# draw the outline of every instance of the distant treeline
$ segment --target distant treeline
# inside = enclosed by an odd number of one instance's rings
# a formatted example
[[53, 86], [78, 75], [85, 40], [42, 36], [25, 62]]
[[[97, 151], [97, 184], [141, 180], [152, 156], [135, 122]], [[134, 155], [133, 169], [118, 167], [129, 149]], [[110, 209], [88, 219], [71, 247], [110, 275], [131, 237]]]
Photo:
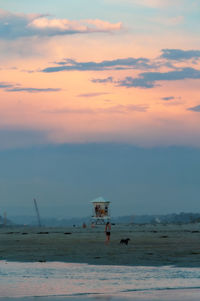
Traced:
[[199, 223], [200, 221], [200, 213], [184, 213], [183, 212], [176, 214], [176, 213], [164, 215], [145, 215], [125, 216], [119, 217], [112, 219], [116, 222], [121, 223], [126, 223], [145, 224], [153, 224], [158, 223], [167, 224], [172, 223], [176, 224], [183, 223], [185, 224], [190, 223]]
[[[200, 213], [182, 213], [184, 212], [176, 214], [176, 213], [164, 215], [138, 215], [113, 217], [111, 220], [113, 223], [120, 224], [159, 224], [157, 223], [166, 224], [181, 224], [196, 223], [200, 223]], [[74, 226], [82, 225], [84, 223], [89, 224], [91, 221], [90, 217], [74, 218], [61, 218], [47, 217], [42, 219], [42, 225], [51, 227]], [[14, 216], [10, 218], [9, 223], [17, 225], [28, 225], [32, 226], [37, 225], [37, 221], [36, 217], [32, 216]]]

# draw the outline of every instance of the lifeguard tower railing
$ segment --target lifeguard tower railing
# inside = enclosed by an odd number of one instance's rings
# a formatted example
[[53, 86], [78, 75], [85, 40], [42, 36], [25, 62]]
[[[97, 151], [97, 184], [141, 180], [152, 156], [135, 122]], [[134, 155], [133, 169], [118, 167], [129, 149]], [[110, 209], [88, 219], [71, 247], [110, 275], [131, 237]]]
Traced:
[[110, 201], [105, 200], [101, 197], [93, 201], [92, 202], [93, 207], [92, 210], [92, 218], [91, 216], [92, 222], [94, 222], [96, 224], [104, 224], [109, 221], [110, 221], [111, 214], [110, 209]]

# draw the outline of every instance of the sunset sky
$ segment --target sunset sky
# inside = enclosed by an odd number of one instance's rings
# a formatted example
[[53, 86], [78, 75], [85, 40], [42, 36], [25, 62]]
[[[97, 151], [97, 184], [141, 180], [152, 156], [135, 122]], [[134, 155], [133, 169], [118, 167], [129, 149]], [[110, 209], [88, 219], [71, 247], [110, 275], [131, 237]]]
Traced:
[[[20, 204], [20, 210], [27, 213], [32, 196], [39, 195], [43, 210], [47, 210], [47, 203], [57, 210], [58, 214], [63, 214], [63, 208], [68, 208], [68, 215], [77, 215], [76, 208], [78, 203], [84, 212], [87, 216], [88, 202], [99, 195], [112, 199], [115, 205], [114, 214], [129, 213], [129, 208], [136, 213], [184, 211], [200, 211], [199, 198], [199, 182], [198, 177], [200, 137], [200, 100], [199, 96], [200, 78], [200, 10], [199, 1], [195, 0], [45, 0], [0, 0], [0, 94], [0, 156], [3, 168], [0, 173], [0, 198], [4, 210], [8, 211]], [[125, 202], [124, 210], [119, 207], [122, 198]], [[173, 182], [170, 175], [176, 175]], [[36, 162], [37, 170], [32, 171]], [[187, 200], [191, 198], [190, 208]], [[51, 174], [47, 171], [50, 165]], [[74, 176], [69, 177], [73, 170]], [[116, 186], [121, 187], [118, 192]]]

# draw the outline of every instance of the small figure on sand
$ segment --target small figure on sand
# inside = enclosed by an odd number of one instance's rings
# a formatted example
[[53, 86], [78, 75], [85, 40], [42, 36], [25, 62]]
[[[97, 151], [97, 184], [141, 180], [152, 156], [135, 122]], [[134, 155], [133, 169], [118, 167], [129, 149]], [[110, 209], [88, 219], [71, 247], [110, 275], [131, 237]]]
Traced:
[[105, 228], [106, 239], [106, 243], [107, 245], [110, 241], [111, 227], [111, 226], [110, 222], [107, 222]]

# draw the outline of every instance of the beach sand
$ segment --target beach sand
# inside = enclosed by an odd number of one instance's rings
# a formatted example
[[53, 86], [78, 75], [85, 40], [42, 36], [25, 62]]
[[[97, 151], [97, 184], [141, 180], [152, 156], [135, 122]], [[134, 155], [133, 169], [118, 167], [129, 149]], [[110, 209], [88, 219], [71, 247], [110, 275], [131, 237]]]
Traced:
[[[117, 265], [133, 265], [148, 266], [173, 265], [187, 267], [200, 267], [200, 224], [189, 224], [185, 225], [112, 225], [111, 241], [109, 245], [105, 245], [105, 239], [104, 226], [99, 226], [93, 229], [88, 226], [85, 230], [81, 227], [55, 228], [48, 228], [44, 227], [40, 228], [32, 227], [8, 227], [0, 228], [0, 260], [17, 261], [56, 261], [80, 263]], [[128, 246], [119, 244], [122, 238], [131, 238]]]

